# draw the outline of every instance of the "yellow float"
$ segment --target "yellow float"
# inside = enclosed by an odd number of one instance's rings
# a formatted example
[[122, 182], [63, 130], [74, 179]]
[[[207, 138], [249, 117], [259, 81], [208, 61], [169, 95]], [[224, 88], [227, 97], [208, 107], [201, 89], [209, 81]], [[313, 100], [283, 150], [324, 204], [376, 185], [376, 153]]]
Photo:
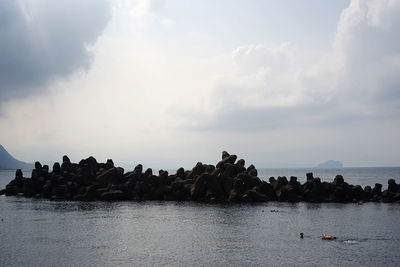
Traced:
[[330, 235], [323, 235], [322, 234], [321, 239], [332, 240], [330, 239], [335, 239], [337, 238]]

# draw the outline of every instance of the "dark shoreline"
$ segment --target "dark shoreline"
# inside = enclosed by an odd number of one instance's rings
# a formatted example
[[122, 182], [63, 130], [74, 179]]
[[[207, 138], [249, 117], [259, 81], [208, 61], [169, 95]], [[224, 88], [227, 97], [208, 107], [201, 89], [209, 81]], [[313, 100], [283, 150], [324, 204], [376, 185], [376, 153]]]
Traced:
[[0, 193], [9, 196], [18, 196], [42, 198], [56, 200], [88, 201], [103, 200], [167, 200], [194, 201], [211, 203], [250, 202], [265, 202], [269, 201], [292, 202], [336, 203], [389, 202], [395, 202], [400, 203], [400, 185], [393, 179], [388, 179], [388, 188], [382, 191], [382, 184], [376, 183], [373, 188], [369, 186], [363, 187], [346, 183], [341, 175], [337, 175], [332, 182], [322, 182], [319, 177], [314, 178], [312, 173], [307, 173], [307, 181], [302, 184], [298, 182], [296, 177], [292, 176], [288, 180], [285, 176], [271, 177], [268, 182], [264, 181], [257, 177], [258, 173], [255, 167], [251, 165], [246, 169], [244, 159], [237, 160], [236, 155], [229, 155], [225, 150], [222, 154], [222, 159], [216, 166], [199, 163], [191, 170], [178, 169], [175, 174], [170, 175], [167, 171], [160, 170], [158, 175], [154, 175], [151, 168], [144, 171], [142, 165], [137, 165], [133, 171], [124, 173], [124, 168], [115, 167], [113, 161], [109, 160], [105, 163], [99, 163], [92, 156], [77, 163], [71, 163], [68, 157], [64, 155], [62, 164], [54, 163], [52, 172], [49, 172], [49, 167], [36, 162], [30, 178], [25, 178], [20, 168], [16, 172], [16, 177]]

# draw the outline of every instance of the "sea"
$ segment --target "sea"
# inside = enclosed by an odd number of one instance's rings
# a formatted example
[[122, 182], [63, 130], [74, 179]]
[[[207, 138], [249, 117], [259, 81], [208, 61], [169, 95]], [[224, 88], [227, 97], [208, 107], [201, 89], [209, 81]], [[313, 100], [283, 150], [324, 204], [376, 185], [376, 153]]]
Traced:
[[[168, 201], [84, 202], [52, 201], [47, 200], [0, 196], [0, 266], [400, 266], [400, 204], [379, 203], [349, 204], [325, 203], [286, 203], [272, 202], [253, 204], [212, 204]], [[387, 179], [393, 178], [400, 183], [400, 167], [384, 168], [301, 169], [259, 169], [259, 177], [266, 180], [272, 176], [297, 176], [299, 181], [304, 182], [306, 172], [312, 172], [323, 181], [332, 181], [337, 174], [342, 174], [349, 184], [372, 185], [379, 182], [387, 189]], [[14, 171], [0, 171], [0, 189], [4, 187], [14, 176]], [[322, 233], [336, 236], [336, 240], [321, 240]], [[300, 231], [305, 234], [302, 240], [299, 235]]]

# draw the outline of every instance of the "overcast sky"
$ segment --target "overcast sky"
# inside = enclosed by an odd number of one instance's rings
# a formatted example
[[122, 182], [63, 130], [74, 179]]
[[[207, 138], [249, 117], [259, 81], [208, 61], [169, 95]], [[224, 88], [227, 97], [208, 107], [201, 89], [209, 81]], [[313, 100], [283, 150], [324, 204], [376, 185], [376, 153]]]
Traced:
[[399, 166], [400, 140], [400, 0], [339, 0], [331, 1], [309, 0], [252, 1], [242, 0], [84, 0], [0, 0], [0, 143], [18, 159], [26, 161], [55, 161], [67, 153], [74, 162], [93, 154], [100, 162], [110, 158], [123, 165], [140, 163], [157, 168], [191, 167], [198, 161], [216, 164], [223, 149], [235, 154], [260, 167], [312, 166], [330, 159], [342, 161], [345, 166]]

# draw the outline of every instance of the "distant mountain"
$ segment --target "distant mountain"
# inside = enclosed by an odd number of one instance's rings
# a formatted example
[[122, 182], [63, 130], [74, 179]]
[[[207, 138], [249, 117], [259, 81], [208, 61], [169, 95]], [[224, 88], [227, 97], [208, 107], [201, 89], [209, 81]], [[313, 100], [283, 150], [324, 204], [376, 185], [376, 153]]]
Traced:
[[328, 160], [328, 161], [321, 163], [316, 166], [316, 168], [343, 168], [343, 164], [339, 161], [332, 160]]
[[16, 159], [8, 153], [2, 145], [0, 145], [0, 170], [9, 170], [18, 169], [29, 170], [34, 168], [34, 165], [32, 164], [23, 162]]

